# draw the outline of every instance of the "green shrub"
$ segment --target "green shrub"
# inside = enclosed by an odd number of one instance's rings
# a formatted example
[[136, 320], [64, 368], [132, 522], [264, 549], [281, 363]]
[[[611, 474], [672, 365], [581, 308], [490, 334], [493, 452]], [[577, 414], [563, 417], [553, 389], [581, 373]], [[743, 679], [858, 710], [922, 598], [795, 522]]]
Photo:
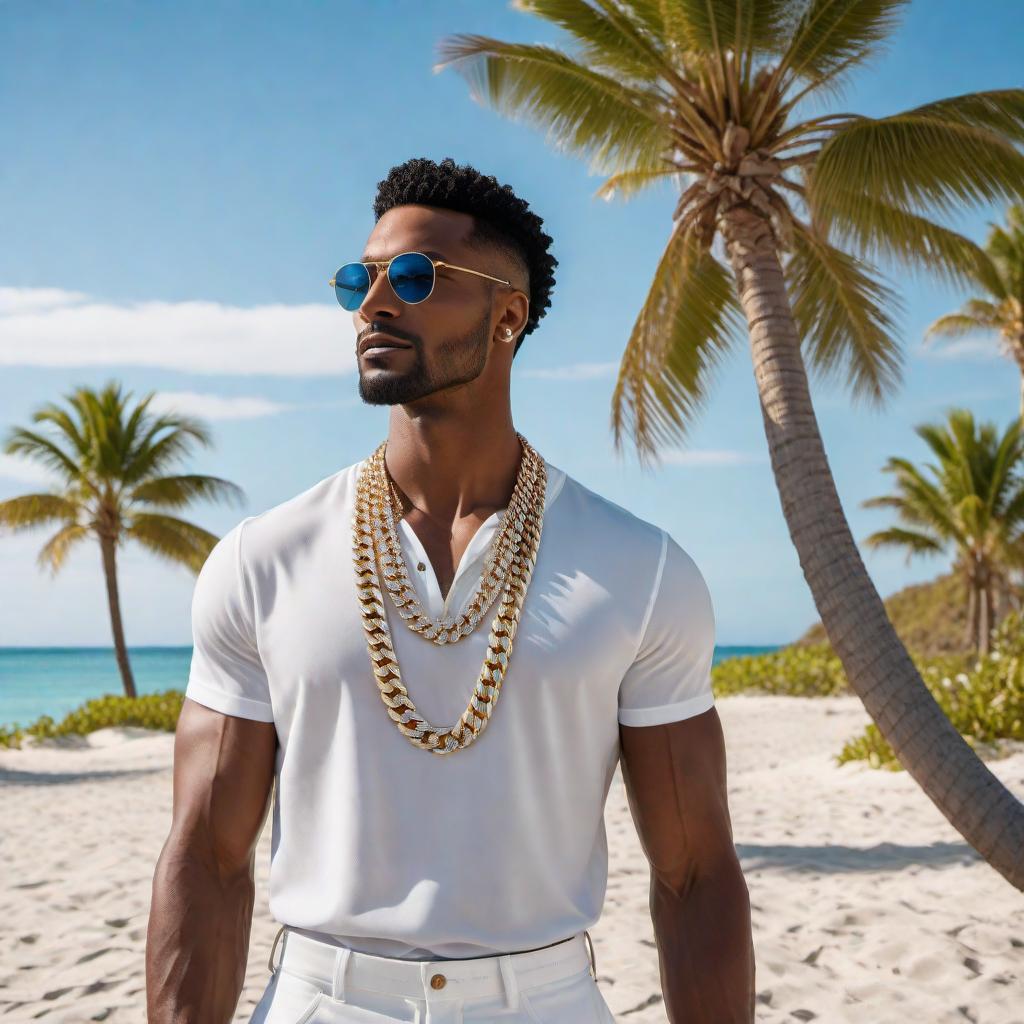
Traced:
[[9, 728], [0, 726], [0, 746], [20, 748], [24, 736], [31, 735], [41, 739], [67, 735], [83, 735], [99, 729], [115, 726], [134, 726], [174, 732], [184, 698], [184, 691], [172, 690], [131, 698], [121, 695], [107, 695], [89, 700], [69, 713], [57, 724], [50, 715], [43, 715], [30, 725], [23, 728], [16, 724]]
[[[994, 632], [991, 653], [976, 660], [972, 667], [957, 666], [955, 658], [936, 659], [922, 671], [923, 679], [942, 710], [973, 749], [985, 743], [993, 755], [998, 756], [1011, 750], [1009, 743], [1024, 740], [1024, 623], [1020, 613], [1010, 613]], [[872, 722], [862, 734], [846, 743], [836, 760], [840, 764], [852, 760], [867, 760], [871, 766], [898, 770], [902, 768], [891, 747]]]
[[746, 692], [794, 696], [827, 696], [851, 692], [840, 661], [828, 643], [797, 647], [787, 647], [770, 653], [731, 657], [715, 665], [712, 670], [712, 687], [716, 697]]

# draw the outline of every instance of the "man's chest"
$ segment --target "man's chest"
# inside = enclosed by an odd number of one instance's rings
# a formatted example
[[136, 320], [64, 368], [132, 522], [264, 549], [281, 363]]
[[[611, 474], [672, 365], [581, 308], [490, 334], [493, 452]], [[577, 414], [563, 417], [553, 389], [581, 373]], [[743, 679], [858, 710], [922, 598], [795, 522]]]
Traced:
[[[594, 567], [553, 559], [550, 552], [537, 562], [522, 606], [500, 700], [520, 708], [529, 722], [569, 717], [594, 703], [614, 716], [619, 681], [635, 654], [642, 602], [624, 599], [613, 578], [588, 571]], [[260, 651], [276, 703], [275, 715], [287, 708], [330, 709], [340, 697], [366, 713], [383, 714], [373, 672], [374, 662], [361, 615], [353, 565], [339, 558], [329, 571], [283, 579], [273, 588], [274, 599], [260, 623]], [[411, 629], [386, 590], [381, 594], [390, 636], [402, 679], [419, 711], [434, 725], [452, 725], [464, 711], [485, 663], [491, 627], [499, 608], [495, 599], [473, 632], [452, 643], [437, 645]]]

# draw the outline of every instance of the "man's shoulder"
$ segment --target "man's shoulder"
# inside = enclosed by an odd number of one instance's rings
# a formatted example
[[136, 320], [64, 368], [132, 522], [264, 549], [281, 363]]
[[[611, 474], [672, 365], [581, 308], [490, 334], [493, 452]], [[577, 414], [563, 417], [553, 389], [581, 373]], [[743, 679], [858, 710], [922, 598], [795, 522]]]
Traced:
[[583, 527], [581, 533], [589, 539], [603, 546], [611, 544], [624, 547], [628, 551], [659, 549], [665, 532], [662, 528], [640, 516], [631, 510], [589, 487], [570, 474], [566, 473], [561, 500], [565, 503], [562, 511]]
[[362, 460], [335, 471], [298, 493], [260, 512], [243, 519], [236, 528], [244, 531], [243, 544], [246, 560], [258, 559], [262, 556], [271, 558], [297, 545], [309, 544], [325, 528], [338, 528], [347, 510], [353, 507], [357, 472]]

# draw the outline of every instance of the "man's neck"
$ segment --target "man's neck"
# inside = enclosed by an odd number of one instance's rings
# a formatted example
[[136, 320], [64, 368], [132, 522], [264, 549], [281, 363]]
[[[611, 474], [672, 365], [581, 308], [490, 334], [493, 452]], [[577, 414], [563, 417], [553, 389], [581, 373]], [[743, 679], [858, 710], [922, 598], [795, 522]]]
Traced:
[[436, 520], [454, 522], [481, 511], [485, 514], [507, 506], [513, 492], [522, 454], [522, 448], [510, 416], [483, 418], [470, 426], [466, 422], [423, 417], [411, 418], [398, 406], [392, 410], [385, 458], [388, 471], [399, 487], [415, 506]]

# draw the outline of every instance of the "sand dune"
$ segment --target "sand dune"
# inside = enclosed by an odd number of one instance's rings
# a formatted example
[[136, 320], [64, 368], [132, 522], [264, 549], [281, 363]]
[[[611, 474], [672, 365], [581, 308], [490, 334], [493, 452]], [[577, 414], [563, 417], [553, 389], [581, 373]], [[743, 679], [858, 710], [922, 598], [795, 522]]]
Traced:
[[[718, 700], [726, 737], [734, 834], [751, 895], [757, 963], [758, 1021], [774, 1024], [808, 1021], [883, 1024], [1024, 1024], [1024, 899], [972, 852], [906, 774], [873, 771], [861, 765], [836, 766], [830, 758], [868, 719], [856, 698], [819, 699], [739, 696]], [[0, 832], [0, 1021], [141, 1022], [145, 1015], [143, 959], [152, 870], [169, 825], [173, 736], [139, 729], [109, 729], [79, 739], [0, 752], [3, 828]], [[610, 849], [609, 885], [603, 917], [592, 931], [600, 986], [616, 1017], [631, 1024], [664, 1024], [657, 956], [648, 908], [649, 873], [617, 774], [605, 809]], [[235, 1020], [246, 1021], [265, 985], [267, 954], [277, 926], [265, 909], [271, 828], [268, 821], [258, 849], [256, 910], [246, 983]], [[997, 776], [1024, 797], [1024, 753], [989, 763]]]

